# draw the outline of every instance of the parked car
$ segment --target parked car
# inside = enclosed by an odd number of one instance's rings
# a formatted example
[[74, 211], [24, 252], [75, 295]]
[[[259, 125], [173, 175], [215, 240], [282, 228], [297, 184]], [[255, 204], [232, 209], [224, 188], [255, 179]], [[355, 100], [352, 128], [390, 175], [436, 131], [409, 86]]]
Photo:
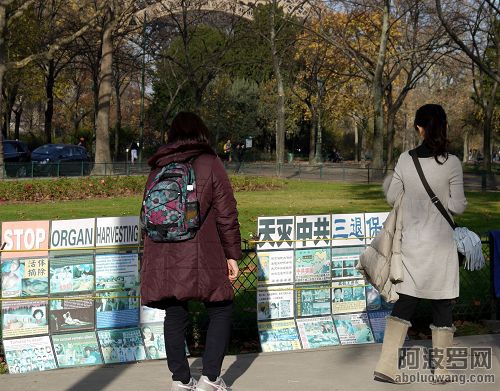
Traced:
[[34, 150], [31, 155], [33, 166], [34, 175], [39, 176], [61, 176], [88, 175], [90, 172], [90, 161], [86, 149], [82, 146], [62, 144], [46, 144]]
[[17, 140], [3, 140], [3, 147], [5, 167], [7, 175], [11, 177], [25, 177], [29, 174], [31, 174], [30, 153], [29, 149], [25, 143]]

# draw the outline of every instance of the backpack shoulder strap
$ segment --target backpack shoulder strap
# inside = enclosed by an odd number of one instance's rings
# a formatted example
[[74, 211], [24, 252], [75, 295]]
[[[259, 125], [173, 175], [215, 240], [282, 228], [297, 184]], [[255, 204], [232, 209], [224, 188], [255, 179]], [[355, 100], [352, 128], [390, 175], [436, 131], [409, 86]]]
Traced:
[[450, 216], [446, 209], [443, 205], [439, 199], [432, 190], [426, 179], [417, 155], [417, 151], [414, 149], [409, 152], [412, 158], [418, 174], [425, 189], [430, 197], [432, 202], [440, 212], [450, 225], [454, 230], [457, 226]]

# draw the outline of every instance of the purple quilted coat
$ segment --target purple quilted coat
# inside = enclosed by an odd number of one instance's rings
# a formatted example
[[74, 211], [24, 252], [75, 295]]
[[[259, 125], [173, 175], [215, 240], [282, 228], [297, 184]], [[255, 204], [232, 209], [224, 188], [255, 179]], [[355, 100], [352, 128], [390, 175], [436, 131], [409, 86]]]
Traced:
[[183, 242], [163, 243], [153, 242], [145, 235], [144, 252], [141, 264], [141, 290], [142, 304], [152, 307], [162, 308], [162, 299], [175, 297], [179, 300], [196, 299], [211, 302], [233, 299], [233, 289], [228, 277], [227, 259], [241, 259], [241, 241], [236, 203], [231, 185], [222, 162], [208, 144], [198, 143], [177, 142], [162, 146], [148, 162], [152, 169], [147, 182], [151, 182], [162, 167], [174, 161], [182, 161], [196, 157], [193, 166], [196, 176], [197, 197], [200, 204], [201, 217], [205, 220], [194, 238]]

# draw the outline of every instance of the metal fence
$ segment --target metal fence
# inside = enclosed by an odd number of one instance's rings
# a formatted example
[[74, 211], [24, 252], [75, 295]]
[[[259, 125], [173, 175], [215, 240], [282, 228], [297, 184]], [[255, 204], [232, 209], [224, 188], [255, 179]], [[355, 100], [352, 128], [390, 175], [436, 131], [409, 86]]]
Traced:
[[[317, 180], [356, 183], [380, 183], [388, 172], [384, 169], [373, 169], [369, 165], [365, 166], [358, 164], [326, 163], [313, 165], [298, 163], [277, 164], [270, 162], [234, 162], [224, 162], [227, 172], [231, 174], [276, 177], [288, 179]], [[150, 172], [150, 167], [145, 163], [115, 162], [111, 163], [73, 162], [52, 163], [28, 162], [26, 163], [6, 163], [5, 168], [7, 176], [13, 178], [29, 178], [48, 177], [87, 176], [92, 173], [104, 176], [117, 175], [144, 175]], [[500, 183], [500, 174], [489, 176], [482, 172], [465, 172], [464, 177], [465, 188], [469, 190], [482, 190], [495, 189]]]

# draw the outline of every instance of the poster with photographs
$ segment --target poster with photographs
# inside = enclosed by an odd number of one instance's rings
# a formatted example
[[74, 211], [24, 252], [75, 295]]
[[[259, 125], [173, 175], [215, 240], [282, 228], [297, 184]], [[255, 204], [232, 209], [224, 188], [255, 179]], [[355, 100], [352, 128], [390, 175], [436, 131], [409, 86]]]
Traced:
[[303, 349], [311, 349], [329, 346], [334, 346], [340, 344], [331, 316], [326, 317], [306, 318], [297, 319], [297, 325]]
[[31, 257], [29, 258], [20, 258], [5, 260], [1, 261], [2, 289], [2, 297], [39, 296], [48, 296], [48, 267], [49, 263], [47, 257], [41, 257], [35, 258]]
[[139, 277], [138, 254], [101, 254], [96, 256], [96, 290], [103, 290], [122, 289], [137, 288], [139, 285]]
[[296, 296], [296, 301], [297, 317], [301, 317], [325, 315], [331, 314], [331, 287], [329, 283], [320, 284], [318, 283], [314, 284], [297, 284], [295, 292]]
[[360, 254], [364, 251], [365, 247], [348, 247], [346, 248], [333, 248], [331, 255], [332, 275], [332, 279], [336, 280], [343, 279], [363, 278], [362, 274], [356, 269], [356, 264], [358, 263]]
[[258, 252], [258, 265], [257, 278], [259, 284], [268, 284], [291, 283], [293, 282], [293, 261], [294, 255], [293, 251], [272, 251], [270, 252]]
[[377, 311], [369, 312], [368, 314], [372, 330], [374, 336], [375, 342], [379, 343], [383, 342], [384, 333], [386, 324], [386, 317], [392, 314], [390, 310]]
[[332, 282], [332, 313], [336, 314], [356, 312], [366, 311], [366, 307], [365, 280], [361, 279], [356, 280], [341, 280]]
[[144, 345], [147, 359], [161, 359], [166, 358], [166, 354], [164, 336], [164, 327], [163, 323], [152, 323], [148, 324], [141, 324], [141, 330], [143, 337]]
[[332, 215], [332, 247], [347, 246], [361, 246], [365, 244], [365, 232], [364, 213], [359, 213], [357, 214], [336, 214]]
[[127, 291], [118, 291], [98, 293], [95, 304], [96, 314], [96, 327], [100, 329], [103, 328], [108, 328], [132, 326], [137, 326], [139, 323], [139, 313], [140, 299], [137, 297], [138, 293], [136, 290], [129, 290]]
[[296, 249], [304, 248], [325, 247], [330, 247], [331, 229], [331, 215], [310, 215], [308, 216], [296, 216], [295, 222]]
[[127, 329], [104, 330], [100, 330], [97, 332], [102, 351], [103, 359], [106, 364], [139, 361], [146, 359], [146, 354], [142, 338], [141, 331], [137, 328], [125, 328]]
[[12, 301], [4, 301], [2, 304], [2, 324], [3, 338], [10, 338], [44, 334], [48, 334], [48, 325], [47, 314], [48, 300], [41, 300], [32, 299], [34, 300]]
[[383, 227], [383, 225], [389, 214], [389, 212], [383, 212], [379, 213], [365, 213], [365, 224], [366, 240], [366, 244], [370, 244], [372, 240], [376, 237]]
[[90, 291], [94, 290], [94, 279], [95, 273], [93, 255], [88, 253], [87, 255], [69, 256], [52, 256], [50, 260], [50, 290], [51, 294], [57, 293]]
[[[47, 258], [49, 245], [49, 221], [16, 221], [12, 222], [6, 222], [2, 223], [2, 234], [1, 241], [4, 251], [1, 255], [3, 260], [17, 258], [27, 258], [29, 257], [36, 258], [40, 257]], [[8, 251], [13, 250], [13, 252]]]
[[163, 322], [165, 317], [165, 311], [163, 310], [158, 309], [145, 306], [141, 306], [140, 309], [140, 322], [141, 324], [148, 323], [154, 323]]
[[357, 344], [374, 343], [374, 338], [371, 329], [367, 313], [358, 313], [356, 314], [338, 315], [334, 315], [334, 321], [340, 341], [342, 345], [349, 344]]
[[96, 337], [95, 332], [82, 332], [78, 333], [75, 333], [59, 335], [52, 335], [52, 340], [58, 365], [61, 368], [88, 366], [102, 364], [103, 362]]
[[285, 285], [283, 286], [263, 287], [259, 287], [257, 291], [257, 320], [266, 320], [288, 318], [294, 317], [294, 294], [293, 285]]
[[331, 252], [330, 248], [317, 248], [313, 249], [304, 249], [295, 251], [295, 282], [305, 282], [328, 281], [330, 278], [330, 272]]
[[295, 228], [294, 224], [295, 220], [294, 216], [280, 216], [276, 217], [258, 217], [258, 233], [259, 241], [257, 244], [257, 251], [268, 250], [289, 250], [294, 248], [295, 232]]
[[65, 298], [57, 299], [51, 298], [49, 305], [49, 320], [50, 332], [55, 333], [72, 332], [82, 330], [92, 330], [95, 325], [94, 316], [95, 318], [94, 300], [88, 296], [75, 296], [70, 299]]
[[289, 351], [301, 349], [299, 338], [294, 320], [284, 320], [280, 321], [259, 322], [258, 325], [259, 334], [262, 350], [264, 352]]
[[139, 216], [123, 216], [117, 217], [96, 218], [96, 247], [112, 246], [137, 245], [139, 241]]
[[50, 370], [57, 368], [49, 336], [36, 337], [7, 340], [3, 340], [6, 361], [8, 365], [9, 373], [14, 374], [18, 374]]

